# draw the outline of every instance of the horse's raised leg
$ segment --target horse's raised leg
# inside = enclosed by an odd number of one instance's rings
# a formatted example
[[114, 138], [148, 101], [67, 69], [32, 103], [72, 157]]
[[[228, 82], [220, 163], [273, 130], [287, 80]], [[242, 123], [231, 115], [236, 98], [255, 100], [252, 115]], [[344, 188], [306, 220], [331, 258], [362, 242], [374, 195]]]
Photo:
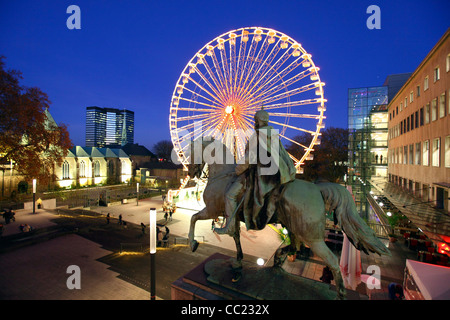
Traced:
[[206, 207], [200, 211], [195, 214], [191, 217], [191, 221], [190, 226], [188, 238], [189, 242], [192, 252], [195, 252], [198, 247], [199, 243], [195, 239], [195, 223], [199, 220], [204, 220], [210, 218], [209, 216], [208, 218]]
[[345, 287], [339, 266], [338, 259], [333, 253], [327, 246], [325, 242], [319, 240], [307, 243], [310, 247], [313, 252], [323, 259], [324, 263], [331, 269], [335, 281], [337, 293], [338, 294], [337, 299], [345, 299], [346, 291]]

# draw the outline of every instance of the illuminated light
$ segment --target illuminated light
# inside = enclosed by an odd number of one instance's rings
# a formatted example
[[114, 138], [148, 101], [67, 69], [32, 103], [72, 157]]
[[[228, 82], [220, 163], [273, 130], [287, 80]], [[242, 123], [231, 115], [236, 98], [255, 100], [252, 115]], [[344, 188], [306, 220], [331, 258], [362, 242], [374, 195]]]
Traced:
[[249, 32], [245, 30], [243, 30], [242, 35], [242, 42], [247, 42], [248, 40], [248, 36]]
[[195, 65], [194, 64], [190, 64], [189, 71], [189, 73], [195, 73]]
[[274, 37], [276, 34], [276, 32], [272, 30], [271, 30], [267, 33], [269, 37]]
[[224, 113], [231, 114], [235, 111], [234, 110], [233, 106], [229, 106], [231, 105], [227, 106], [226, 106], [225, 111], [226, 112]]
[[203, 58], [204, 60], [204, 54], [198, 54], [197, 57], [198, 57], [197, 62], [198, 64], [202, 64], [204, 63]]
[[383, 207], [384, 204], [381, 202], [380, 202], [377, 204], [381, 207]]
[[302, 63], [302, 66], [306, 68], [310, 67], [311, 66], [310, 62], [306, 61]]
[[388, 217], [392, 216], [392, 213], [390, 212], [385, 213], [388, 215], [386, 216], [390, 216]]
[[270, 44], [273, 44], [275, 42], [275, 38], [274, 37], [270, 37], [268, 40], [269, 45]]
[[235, 38], [238, 36], [234, 33], [231, 33], [229, 34], [230, 42], [232, 45], [235, 45], [236, 41]]
[[260, 258], [257, 259], [257, 263], [259, 266], [263, 266], [264, 264], [264, 259]]
[[183, 77], [182, 81], [184, 84], [188, 83], [189, 79], [188, 81], [188, 76], [187, 75]]
[[220, 38], [218, 40], [218, 46], [219, 50], [223, 50], [224, 49], [224, 45], [223, 44], [225, 40], [224, 40]]
[[450, 252], [450, 248], [447, 244], [443, 243], [441, 243], [439, 249], [439, 253], [444, 254], [448, 254]]
[[311, 81], [315, 81], [319, 80], [319, 79], [318, 75], [314, 74], [315, 75], [311, 75], [310, 78]]
[[299, 50], [295, 50], [292, 55], [295, 57], [298, 57], [300, 55], [300, 51]]
[[258, 35], [253, 39], [257, 42], [261, 41], [262, 38], [261, 35]]
[[315, 92], [316, 95], [322, 95], [322, 90], [321, 89], [317, 89]]
[[288, 43], [286, 42], [282, 42], [280, 46], [282, 49], [286, 49], [288, 47]]
[[150, 236], [150, 253], [152, 254], [156, 253], [156, 217], [157, 213], [155, 208], [151, 208], [150, 211], [150, 226], [149, 224], [150, 232], [149, 230]]
[[377, 196], [373, 196], [373, 197], [376, 201], [378, 198]]
[[180, 94], [184, 93], [183, 92], [183, 87], [181, 86], [180, 85], [177, 89], [177, 93]]

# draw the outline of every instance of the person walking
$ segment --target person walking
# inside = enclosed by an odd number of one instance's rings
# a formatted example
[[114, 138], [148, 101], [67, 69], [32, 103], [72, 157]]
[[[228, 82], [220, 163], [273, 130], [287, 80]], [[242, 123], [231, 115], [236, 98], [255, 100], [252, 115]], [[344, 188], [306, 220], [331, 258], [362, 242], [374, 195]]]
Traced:
[[172, 208], [169, 212], [169, 220], [172, 221], [172, 216], [173, 212]]
[[144, 225], [141, 221], [141, 228], [142, 234], [145, 234], [145, 227], [146, 229], [145, 223]]
[[108, 213], [106, 217], [107, 223], [108, 225], [110, 222], [110, 213]]
[[121, 225], [122, 225], [123, 221], [122, 223], [122, 216], [120, 213], [119, 218], [118, 224]]

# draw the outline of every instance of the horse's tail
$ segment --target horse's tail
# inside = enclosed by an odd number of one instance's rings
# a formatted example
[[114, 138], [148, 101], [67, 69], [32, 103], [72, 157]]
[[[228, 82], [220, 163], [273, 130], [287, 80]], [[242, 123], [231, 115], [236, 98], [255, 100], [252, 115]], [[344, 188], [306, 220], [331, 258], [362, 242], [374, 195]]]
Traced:
[[390, 256], [391, 254], [384, 244], [377, 238], [374, 232], [359, 215], [353, 198], [350, 192], [345, 187], [335, 183], [318, 183], [317, 186], [319, 187], [326, 204], [330, 204], [334, 210], [335, 218], [345, 234], [346, 234], [350, 242], [359, 250], [363, 250], [368, 255], [368, 251], [376, 253], [380, 255], [384, 254]]

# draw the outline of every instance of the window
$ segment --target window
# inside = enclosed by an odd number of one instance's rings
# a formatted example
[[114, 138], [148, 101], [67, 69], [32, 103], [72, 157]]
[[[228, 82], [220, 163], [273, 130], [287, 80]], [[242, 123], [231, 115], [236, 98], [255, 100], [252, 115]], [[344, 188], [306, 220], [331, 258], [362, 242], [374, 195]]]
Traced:
[[121, 162], [121, 173], [124, 174], [122, 175], [127, 174], [127, 165], [125, 161], [123, 159]]
[[407, 97], [405, 97], [404, 102], [404, 106], [406, 109], [407, 105], [407, 101], [408, 101]]
[[[396, 108], [396, 115], [398, 115], [398, 105]], [[449, 107], [450, 109], [450, 104]]]
[[420, 110], [420, 126], [423, 126], [424, 124], [424, 110], [423, 106]]
[[408, 162], [408, 146], [404, 146], [403, 149], [403, 164], [407, 164]]
[[415, 114], [415, 128], [418, 128], [419, 126], [419, 111], [416, 111]]
[[410, 93], [410, 103], [412, 103], [414, 98], [414, 94], [412, 90]]
[[438, 120], [437, 119], [437, 100], [436, 98], [432, 100], [432, 106], [431, 110], [432, 114], [432, 121]]
[[430, 105], [429, 102], [426, 106], [425, 113], [425, 122], [427, 125], [430, 121]]
[[410, 130], [410, 117], [407, 117], [406, 122], [406, 131], [409, 132]]
[[441, 166], [440, 165], [440, 138], [437, 138], [433, 140], [432, 147], [432, 166], [437, 167]]
[[429, 86], [429, 77], [427, 77], [429, 76], [425, 77], [424, 84], [424, 91], [427, 90], [428, 90]]
[[448, 168], [450, 167], [450, 135], [445, 137], [445, 167]]
[[400, 112], [401, 112], [403, 108], [403, 104], [401, 101], [400, 106]]
[[416, 88], [416, 96], [419, 97], [420, 97], [420, 88], [419, 84]]
[[436, 81], [440, 80], [440, 71], [439, 67], [436, 67], [434, 70], [434, 82], [436, 82]]
[[420, 165], [421, 144], [420, 142], [415, 144], [415, 163], [416, 165]]
[[447, 55], [446, 64], [446, 72], [449, 72], [450, 70], [450, 54]]
[[83, 160], [80, 162], [79, 169], [79, 176], [82, 177], [86, 177], [86, 165], [84, 161]]
[[439, 104], [439, 114], [440, 118], [444, 117], [445, 115], [445, 92], [440, 95]]
[[413, 164], [414, 158], [414, 146], [412, 143], [409, 147], [409, 164]]
[[100, 175], [100, 164], [98, 160], [96, 161], [95, 161], [93, 165], [94, 167], [94, 175], [95, 177], [99, 177]]
[[69, 171], [69, 163], [66, 161], [65, 160], [62, 166], [62, 179], [68, 179], [70, 178]]
[[396, 159], [395, 161], [396, 163], [400, 163], [400, 152], [398, 146], [396, 149]]
[[424, 166], [428, 166], [429, 164], [429, 140], [427, 140], [423, 142], [422, 157], [422, 163]]
[[403, 162], [403, 148], [401, 147], [399, 147], [399, 162], [397, 163], [402, 164]]

